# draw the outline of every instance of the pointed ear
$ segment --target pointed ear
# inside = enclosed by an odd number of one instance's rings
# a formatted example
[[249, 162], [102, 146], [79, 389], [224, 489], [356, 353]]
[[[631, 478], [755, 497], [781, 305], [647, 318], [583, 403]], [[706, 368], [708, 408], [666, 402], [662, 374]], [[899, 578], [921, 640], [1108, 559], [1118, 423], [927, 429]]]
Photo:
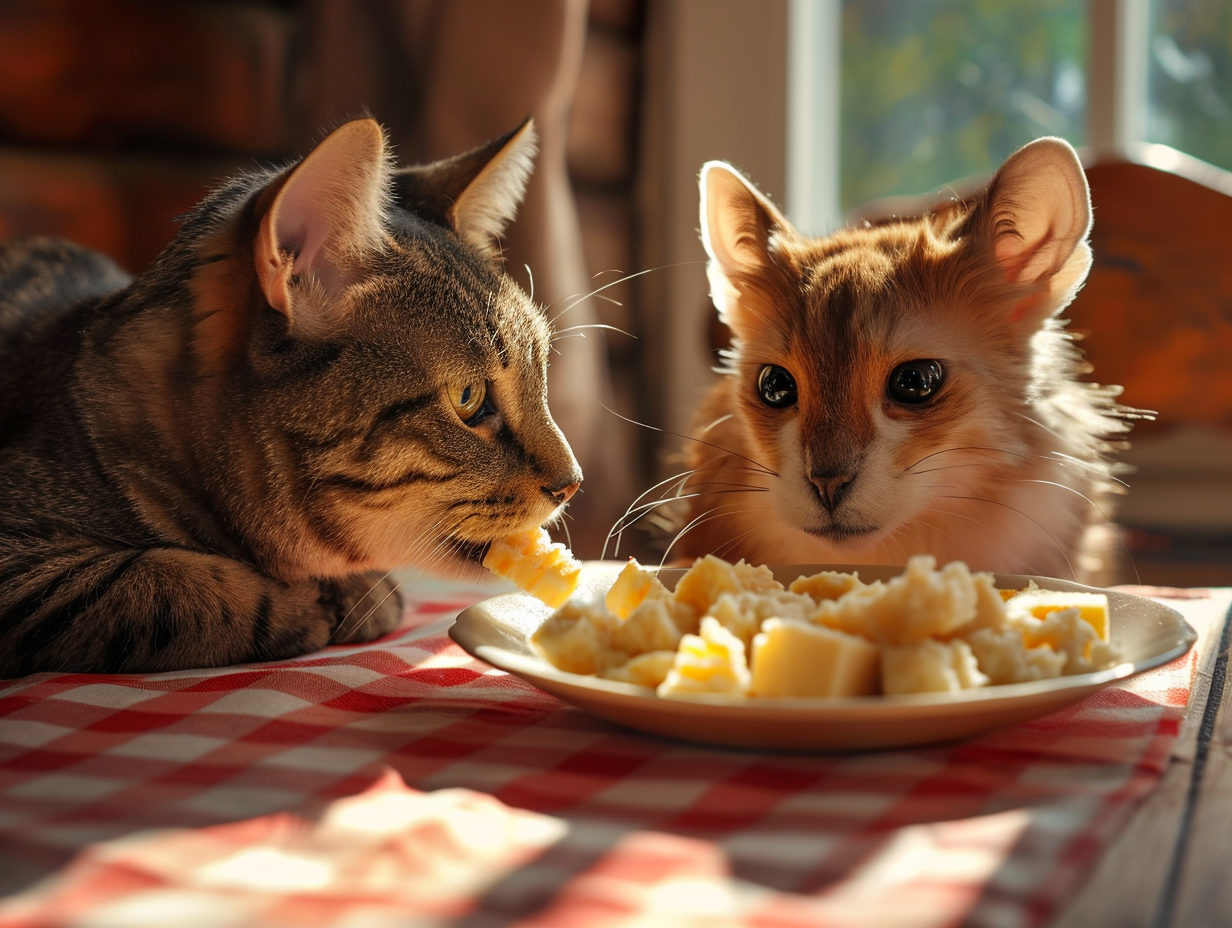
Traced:
[[348, 256], [381, 246], [388, 195], [388, 159], [383, 132], [372, 118], [348, 122], [330, 134], [287, 175], [260, 223], [255, 249], [257, 277], [268, 303], [293, 320], [292, 277], [311, 279], [333, 295], [347, 285]]
[[1022, 314], [1041, 321], [1070, 303], [1086, 276], [1092, 260], [1087, 238], [1091, 225], [1091, 208], [1087, 181], [1077, 155], [1068, 143], [1058, 138], [1041, 138], [1020, 149], [1002, 165], [988, 188], [983, 206], [982, 238], [1007, 278], [1014, 283], [1039, 283], [1043, 290], [1040, 298], [1023, 307]]
[[467, 245], [493, 261], [500, 258], [499, 239], [521, 203], [532, 170], [537, 149], [537, 137], [532, 119], [528, 119], [509, 134], [463, 154], [431, 164], [400, 169], [395, 172], [395, 192], [403, 206], [416, 214], [445, 224], [452, 228]]
[[792, 227], [773, 204], [750, 182], [726, 162], [710, 161], [703, 166], [700, 176], [700, 219], [703, 245], [709, 258], [707, 269], [712, 299], [721, 317], [728, 317], [740, 292], [740, 279], [765, 270], [771, 263], [769, 251], [772, 236], [777, 233], [792, 233]]

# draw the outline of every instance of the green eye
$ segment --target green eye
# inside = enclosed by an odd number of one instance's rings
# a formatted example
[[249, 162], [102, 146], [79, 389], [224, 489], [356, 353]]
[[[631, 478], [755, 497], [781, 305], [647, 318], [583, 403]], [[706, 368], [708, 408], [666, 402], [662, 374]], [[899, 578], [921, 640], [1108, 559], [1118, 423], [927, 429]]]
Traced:
[[452, 384], [449, 389], [449, 397], [454, 410], [463, 422], [469, 424], [484, 407], [487, 396], [487, 386], [485, 382], [479, 381], [456, 387]]

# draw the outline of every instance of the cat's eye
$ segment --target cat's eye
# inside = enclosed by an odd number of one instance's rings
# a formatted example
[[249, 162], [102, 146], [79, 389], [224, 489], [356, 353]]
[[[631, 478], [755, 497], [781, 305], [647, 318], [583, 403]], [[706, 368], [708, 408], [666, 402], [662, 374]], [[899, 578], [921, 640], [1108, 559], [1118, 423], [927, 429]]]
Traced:
[[762, 367], [759, 373], [757, 384], [759, 396], [766, 405], [778, 409], [789, 407], [797, 402], [797, 387], [793, 376], [785, 369], [779, 366], [769, 364]]
[[943, 369], [938, 361], [931, 359], [915, 359], [898, 365], [892, 372], [887, 383], [887, 391], [891, 399], [907, 404], [920, 404], [930, 401], [941, 388], [944, 378]]
[[482, 381], [477, 381], [464, 385], [451, 385], [449, 389], [449, 398], [455, 411], [464, 424], [473, 424], [487, 408], [487, 384]]

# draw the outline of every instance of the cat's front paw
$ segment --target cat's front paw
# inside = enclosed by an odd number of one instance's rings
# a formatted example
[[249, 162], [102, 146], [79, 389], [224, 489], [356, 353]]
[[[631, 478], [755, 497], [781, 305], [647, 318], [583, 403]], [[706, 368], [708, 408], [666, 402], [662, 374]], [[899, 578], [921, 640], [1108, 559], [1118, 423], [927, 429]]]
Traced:
[[321, 581], [321, 604], [334, 611], [335, 621], [330, 643], [353, 643], [369, 641], [387, 634], [397, 627], [402, 614], [402, 602], [397, 590], [397, 581], [386, 575], [374, 573]]

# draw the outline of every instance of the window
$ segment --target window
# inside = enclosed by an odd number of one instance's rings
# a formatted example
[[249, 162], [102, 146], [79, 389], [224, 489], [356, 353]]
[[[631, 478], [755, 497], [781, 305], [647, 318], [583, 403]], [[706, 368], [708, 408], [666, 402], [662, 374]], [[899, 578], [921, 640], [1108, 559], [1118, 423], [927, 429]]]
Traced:
[[1154, 0], [1150, 3], [1147, 141], [1166, 144], [1220, 167], [1232, 169], [1232, 4], [1224, 0]]
[[824, 232], [855, 207], [882, 196], [930, 193], [955, 180], [989, 173], [1017, 147], [1041, 135], [1061, 135], [1077, 146], [1114, 149], [1132, 142], [1160, 142], [1220, 166], [1232, 168], [1232, 4], [1223, 0], [795, 0], [790, 5], [792, 56], [788, 210], [804, 228]]

